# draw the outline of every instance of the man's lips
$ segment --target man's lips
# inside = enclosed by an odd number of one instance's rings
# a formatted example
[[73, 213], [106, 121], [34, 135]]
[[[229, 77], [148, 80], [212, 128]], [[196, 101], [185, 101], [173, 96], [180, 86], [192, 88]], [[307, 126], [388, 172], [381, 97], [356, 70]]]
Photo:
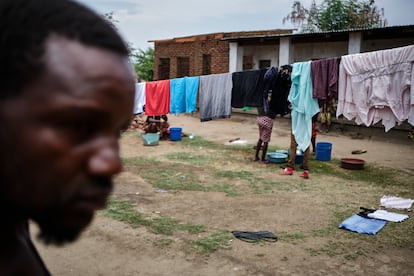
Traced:
[[75, 206], [76, 206], [81, 209], [91, 211], [102, 209], [106, 206], [108, 198], [110, 194], [111, 190], [109, 189], [102, 189], [98, 191], [84, 193], [78, 196], [75, 201]]

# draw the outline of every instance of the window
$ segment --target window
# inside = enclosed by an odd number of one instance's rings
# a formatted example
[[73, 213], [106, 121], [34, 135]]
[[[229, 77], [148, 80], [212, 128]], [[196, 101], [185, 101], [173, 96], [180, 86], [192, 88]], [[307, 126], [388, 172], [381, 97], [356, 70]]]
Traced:
[[189, 76], [190, 65], [189, 58], [190, 57], [178, 57], [177, 60], [177, 76], [175, 77], [180, 77]]
[[161, 58], [159, 59], [158, 72], [158, 79], [161, 80], [169, 79], [170, 77], [170, 59], [168, 58]]
[[259, 69], [262, 69], [271, 67], [271, 60], [259, 60]]
[[206, 75], [211, 74], [211, 55], [205, 54], [203, 54], [203, 62], [202, 71], [202, 75]]
[[249, 70], [253, 69], [253, 57], [251, 56], [243, 56], [243, 68], [241, 69], [245, 70]]

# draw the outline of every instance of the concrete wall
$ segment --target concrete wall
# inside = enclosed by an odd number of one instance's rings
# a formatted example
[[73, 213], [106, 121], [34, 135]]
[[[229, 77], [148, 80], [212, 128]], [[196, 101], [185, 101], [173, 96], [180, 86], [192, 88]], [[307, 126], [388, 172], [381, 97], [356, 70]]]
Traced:
[[393, 39], [374, 39], [364, 40], [362, 43], [361, 48], [361, 52], [367, 52], [393, 48], [406, 46], [410, 45], [414, 45], [414, 37], [405, 37], [407, 38]]
[[243, 60], [244, 50], [242, 47], [238, 47], [238, 43], [234, 42], [231, 42], [229, 45], [229, 71], [227, 72], [237, 72], [242, 70]]
[[348, 53], [348, 41], [342, 42], [328, 42], [320, 43], [322, 42], [316, 43], [301, 43], [293, 45], [294, 51], [293, 58], [293, 62], [308, 61], [314, 59], [318, 59], [334, 57], [338, 57], [344, 55]]
[[269, 45], [265, 46], [249, 46], [243, 47], [244, 55], [249, 56], [253, 56], [253, 69], [259, 69], [259, 61], [262, 60], [270, 60], [271, 62], [271, 66], [278, 66], [279, 62], [279, 45]]

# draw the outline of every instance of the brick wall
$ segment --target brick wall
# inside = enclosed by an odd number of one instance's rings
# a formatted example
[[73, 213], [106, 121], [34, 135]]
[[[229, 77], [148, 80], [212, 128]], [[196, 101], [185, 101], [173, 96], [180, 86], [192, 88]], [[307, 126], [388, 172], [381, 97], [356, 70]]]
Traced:
[[[210, 55], [210, 70], [210, 74], [227, 73], [229, 70], [229, 44], [228, 40], [220, 40], [223, 38], [241, 37], [274, 35], [279, 34], [290, 34], [294, 30], [286, 29], [284, 30], [277, 29], [273, 30], [251, 31], [206, 34], [154, 41], [154, 80], [166, 79], [170, 79], [178, 77], [177, 70], [177, 58], [189, 58], [189, 76], [201, 76], [203, 72], [203, 55]], [[169, 70], [165, 71], [165, 64], [170, 64]], [[160, 60], [164, 61], [160, 65]], [[163, 73], [159, 70], [164, 70]]]
[[219, 40], [224, 36], [221, 34], [213, 34], [209, 35], [205, 35], [167, 40], [155, 41], [154, 44], [154, 58], [154, 80], [158, 80], [166, 74], [160, 74], [160, 59], [169, 57], [170, 61], [169, 78], [171, 79], [177, 77], [177, 60], [181, 57], [188, 57], [190, 61], [189, 72], [189, 76], [198, 76], [202, 75], [203, 69], [203, 55], [210, 55], [211, 57], [210, 70], [211, 74], [224, 73], [228, 72], [229, 68], [229, 42]]

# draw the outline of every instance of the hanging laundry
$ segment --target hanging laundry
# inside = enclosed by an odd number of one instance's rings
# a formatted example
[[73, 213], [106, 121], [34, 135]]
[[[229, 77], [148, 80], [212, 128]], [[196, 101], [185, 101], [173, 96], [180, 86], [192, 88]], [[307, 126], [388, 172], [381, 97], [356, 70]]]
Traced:
[[[410, 106], [408, 118], [408, 123], [412, 125], [410, 126], [414, 126], [414, 64], [412, 67], [411, 78], [410, 93], [410, 97], [409, 102], [410, 100]], [[414, 128], [411, 129], [411, 130], [412, 131]]]
[[378, 51], [342, 56], [340, 64], [339, 73], [337, 117], [342, 115], [349, 120], [354, 120], [358, 124], [362, 124], [370, 126], [381, 121], [387, 131], [406, 120], [411, 124], [414, 124], [414, 113], [413, 90], [414, 78], [413, 74], [414, 52], [414, 45], [410, 46]]
[[134, 114], [140, 114], [144, 112], [144, 109], [146, 94], [145, 90], [146, 84], [145, 82], [135, 83], [135, 89], [134, 108]]
[[230, 118], [231, 116], [231, 108], [232, 86], [232, 73], [223, 73], [221, 74], [216, 74], [200, 76], [199, 87], [199, 114], [201, 122], [213, 120], [217, 119]]
[[146, 82], [146, 97], [145, 112], [147, 116], [160, 116], [169, 113], [170, 103], [170, 80], [162, 80], [156, 81]]
[[292, 82], [289, 94], [288, 99], [292, 106], [291, 116], [292, 120], [292, 131], [299, 148], [304, 152], [309, 146], [311, 141], [312, 129], [312, 117], [319, 112], [319, 107], [317, 99], [313, 98], [313, 93], [311, 75], [311, 61], [306, 62], [293, 63], [291, 78]]
[[270, 67], [265, 73], [263, 80], [264, 84], [264, 88], [262, 97], [263, 105], [262, 105], [264, 113], [268, 113], [269, 109], [269, 97], [272, 94], [276, 84], [278, 75], [278, 69], [275, 67]]
[[170, 113], [173, 114], [188, 113], [196, 112], [197, 96], [199, 85], [199, 77], [197, 76], [195, 77], [187, 77], [171, 79], [170, 82]]
[[289, 107], [289, 103], [287, 99], [288, 97], [291, 86], [291, 79], [292, 65], [284, 65], [281, 66], [276, 79], [276, 82], [272, 82], [269, 89], [272, 90], [272, 95], [271, 99], [269, 103], [269, 115], [272, 117], [276, 117], [276, 115], [281, 115], [282, 117], [290, 112]]
[[261, 107], [263, 104], [262, 97], [264, 89], [264, 75], [268, 69], [260, 69], [258, 70], [252, 70], [236, 72], [232, 73], [232, 81], [233, 81], [231, 102], [231, 106], [235, 108], [243, 108], [244, 106], [255, 107]]
[[313, 89], [313, 97], [318, 99], [321, 108], [319, 116], [321, 124], [328, 129], [331, 124], [331, 118], [335, 115], [337, 102], [338, 84], [339, 66], [340, 58], [334, 57], [336, 58], [329, 58], [317, 60], [311, 62], [311, 73]]
[[339, 66], [340, 62], [340, 58], [336, 57], [334, 58], [328, 58], [319, 60], [311, 61], [311, 72], [313, 91], [313, 97], [323, 100], [337, 98], [338, 86]]

